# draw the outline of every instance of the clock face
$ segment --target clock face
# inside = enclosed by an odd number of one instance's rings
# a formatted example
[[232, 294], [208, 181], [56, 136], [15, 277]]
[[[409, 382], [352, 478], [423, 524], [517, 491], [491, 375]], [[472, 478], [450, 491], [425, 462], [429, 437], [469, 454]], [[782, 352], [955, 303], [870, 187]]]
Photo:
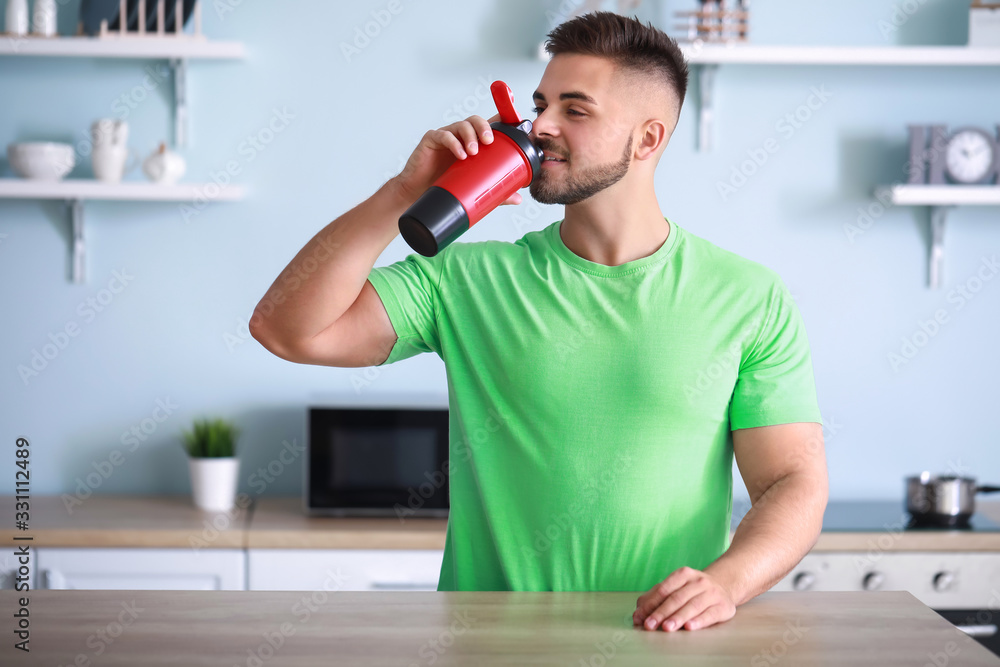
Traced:
[[969, 129], [957, 131], [948, 142], [945, 152], [947, 171], [953, 180], [962, 183], [975, 183], [981, 181], [992, 172], [995, 158], [993, 139], [980, 130]]

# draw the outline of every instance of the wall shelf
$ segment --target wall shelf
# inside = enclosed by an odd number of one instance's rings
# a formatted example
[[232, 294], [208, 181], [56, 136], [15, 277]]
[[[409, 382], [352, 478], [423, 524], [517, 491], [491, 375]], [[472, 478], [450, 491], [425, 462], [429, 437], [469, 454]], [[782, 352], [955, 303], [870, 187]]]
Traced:
[[737, 44], [729, 45], [704, 43], [700, 47], [689, 43], [680, 46], [690, 64], [838, 65], [854, 65], [979, 66], [1000, 65], [1000, 48], [975, 48], [959, 46], [794, 46]]
[[3, 33], [0, 42], [0, 55], [11, 56], [40, 56], [142, 59], [241, 59], [246, 56], [244, 44], [237, 42], [219, 42], [191, 36], [176, 37], [171, 35], [159, 37], [154, 34], [143, 37], [131, 36], [112, 36], [101, 38], [82, 36], [39, 37], [30, 35], [18, 37]]
[[168, 202], [190, 202], [193, 206], [200, 199], [208, 201], [236, 201], [244, 198], [245, 192], [243, 186], [231, 185], [220, 187], [216, 183], [201, 184], [183, 183], [165, 185], [148, 182], [135, 182], [107, 183], [91, 179], [66, 179], [58, 181], [48, 181], [13, 178], [0, 178], [0, 199], [41, 199], [65, 201], [70, 210], [72, 230], [72, 247], [73, 283], [85, 283], [85, 247], [83, 202], [87, 200]]
[[710, 151], [712, 140], [713, 102], [714, 77], [719, 65], [835, 65], [870, 66], [1000, 66], [1000, 48], [972, 48], [964, 46], [907, 46], [891, 47], [863, 46], [854, 47], [836, 46], [779, 46], [770, 45], [691, 43], [680, 46], [699, 84], [698, 111], [698, 151]]
[[186, 76], [188, 59], [242, 59], [246, 55], [244, 45], [238, 42], [216, 42], [208, 40], [202, 36], [180, 35], [159, 36], [154, 34], [145, 36], [111, 35], [101, 38], [81, 36], [40, 37], [31, 35], [23, 36], [0, 34], [0, 56], [35, 56], [166, 60], [172, 76], [174, 92], [174, 146], [179, 147], [187, 146], [187, 122], [188, 118]]
[[929, 255], [929, 286], [933, 289], [940, 288], [943, 265], [944, 253], [943, 236], [947, 213], [952, 207], [960, 205], [1000, 205], [1000, 185], [961, 186], [957, 185], [906, 185], [879, 186], [876, 190], [876, 197], [881, 201], [888, 201], [895, 205], [926, 206], [930, 209], [931, 243]]

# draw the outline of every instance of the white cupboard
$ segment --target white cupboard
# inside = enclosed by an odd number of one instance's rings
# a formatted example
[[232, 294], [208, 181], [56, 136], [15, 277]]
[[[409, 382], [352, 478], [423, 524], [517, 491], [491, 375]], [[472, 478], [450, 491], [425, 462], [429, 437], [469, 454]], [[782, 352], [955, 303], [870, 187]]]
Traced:
[[443, 550], [292, 549], [250, 548], [248, 552], [249, 590], [431, 591], [436, 590], [443, 557]]
[[34, 550], [34, 569], [36, 573], [36, 587], [46, 589], [160, 590], [246, 590], [246, 551], [241, 549], [139, 548], [39, 548]]

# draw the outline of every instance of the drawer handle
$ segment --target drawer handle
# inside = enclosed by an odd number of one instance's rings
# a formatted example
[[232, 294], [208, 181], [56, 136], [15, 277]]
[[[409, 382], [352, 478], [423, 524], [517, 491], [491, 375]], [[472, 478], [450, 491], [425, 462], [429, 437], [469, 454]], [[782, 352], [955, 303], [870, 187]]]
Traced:
[[408, 582], [372, 582], [370, 586], [372, 590], [380, 590], [421, 589], [419, 590], [429, 589], [436, 590], [437, 586], [437, 582], [430, 583]]
[[988, 637], [997, 634], [998, 626], [994, 624], [990, 624], [988, 625], [956, 625], [957, 628], [970, 636], [979, 637]]

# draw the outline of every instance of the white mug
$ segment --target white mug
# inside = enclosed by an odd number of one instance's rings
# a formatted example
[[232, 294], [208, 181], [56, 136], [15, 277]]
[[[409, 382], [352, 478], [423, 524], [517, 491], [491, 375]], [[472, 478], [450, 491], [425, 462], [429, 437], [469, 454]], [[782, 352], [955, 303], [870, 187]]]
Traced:
[[123, 145], [102, 145], [94, 147], [92, 154], [92, 167], [97, 180], [110, 183], [117, 183], [121, 181], [124, 174], [131, 171], [139, 164], [140, 156], [134, 151]]
[[126, 121], [112, 118], [102, 118], [92, 123], [91, 128], [92, 141], [94, 148], [101, 146], [125, 146], [128, 138], [128, 125]]

